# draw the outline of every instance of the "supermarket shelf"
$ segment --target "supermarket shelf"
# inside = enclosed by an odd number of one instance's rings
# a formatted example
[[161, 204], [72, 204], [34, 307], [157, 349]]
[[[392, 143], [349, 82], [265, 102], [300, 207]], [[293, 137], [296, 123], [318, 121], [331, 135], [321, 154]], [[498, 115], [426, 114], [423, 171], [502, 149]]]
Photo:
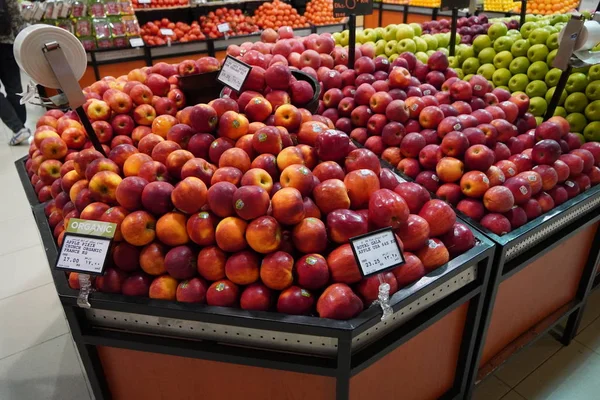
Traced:
[[266, 0], [240, 0], [238, 1], [220, 1], [200, 3], [183, 6], [168, 7], [150, 8], [135, 8], [134, 11], [137, 12], [161, 11], [168, 10], [185, 9], [206, 7], [219, 6], [237, 5], [247, 3], [262, 3]]
[[180, 6], [168, 7], [164, 7], [150, 8], [152, 7], [144, 8], [134, 8], [134, 12], [139, 12], [160, 11], [174, 10], [183, 9], [188, 9], [194, 6], [186, 5], [188, 6]]

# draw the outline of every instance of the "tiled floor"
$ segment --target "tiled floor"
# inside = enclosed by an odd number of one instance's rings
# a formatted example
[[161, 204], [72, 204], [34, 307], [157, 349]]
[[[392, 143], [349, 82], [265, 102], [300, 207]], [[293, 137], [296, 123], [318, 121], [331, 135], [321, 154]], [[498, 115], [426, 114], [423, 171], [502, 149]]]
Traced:
[[[27, 153], [27, 146], [12, 148], [5, 145], [10, 135], [8, 129], [0, 123], [0, 156], [0, 186], [2, 190], [0, 213], [0, 321], [0, 400], [85, 400], [93, 398], [82, 369], [54, 288], [31, 212], [14, 168], [13, 161]], [[600, 290], [592, 295], [586, 311], [580, 333], [570, 347], [564, 348], [550, 336], [542, 337], [537, 343], [520, 353], [476, 389], [475, 400], [543, 400], [598, 400], [600, 396]], [[30, 116], [28, 126], [33, 125], [41, 110], [34, 107], [28, 107]]]

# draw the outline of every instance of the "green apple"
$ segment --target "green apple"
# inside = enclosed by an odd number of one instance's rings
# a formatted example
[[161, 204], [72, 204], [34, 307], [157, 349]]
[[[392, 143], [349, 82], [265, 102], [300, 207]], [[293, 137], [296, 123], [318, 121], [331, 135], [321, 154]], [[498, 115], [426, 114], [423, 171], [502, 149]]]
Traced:
[[557, 85], [559, 80], [562, 73], [562, 70], [561, 70], [557, 68], [553, 68], [547, 73], [545, 78], [545, 82], [548, 86], [549, 87], [553, 87]]
[[487, 35], [478, 35], [473, 41], [473, 47], [476, 54], [479, 54], [479, 52], [486, 48], [492, 47], [492, 42], [489, 36]]
[[397, 25], [395, 24], [390, 24], [384, 28], [385, 32], [384, 33], [383, 39], [387, 41], [396, 40], [397, 29]]
[[547, 57], [546, 62], [546, 64], [550, 67], [552, 67], [554, 60], [558, 52], [558, 49], [553, 49], [555, 50], [551, 50]]
[[507, 25], [502, 22], [496, 22], [491, 25], [488, 29], [487, 35], [492, 39], [490, 40], [495, 40], [506, 35], [508, 30]]
[[502, 85], [500, 86], [494, 86], [497, 88], [509, 91], [509, 87], [507, 86]]
[[503, 51], [498, 53], [497, 53], [493, 61], [494, 66], [498, 69], [501, 68], [508, 68], [510, 64], [513, 60], [513, 55], [508, 51]]
[[514, 57], [519, 57], [528, 55], [527, 54], [527, 52], [530, 47], [530, 45], [528, 41], [524, 39], [520, 39], [515, 41], [511, 47], [511, 53], [512, 53]]
[[[556, 87], [552, 87], [550, 88], [549, 88], [545, 96], [546, 102], [550, 103], [555, 91]], [[563, 90], [559, 100], [558, 105], [562, 106], [565, 102], [567, 97], [567, 91]]]
[[588, 77], [590, 81], [600, 80], [600, 64], [596, 64], [596, 65], [591, 66], [588, 72]]
[[392, 63], [397, 57], [398, 59], [399, 54], [395, 53], [389, 56], [388, 57], [389, 62]]
[[588, 104], [584, 112], [586, 118], [590, 121], [600, 121], [600, 100], [595, 100]]
[[520, 31], [515, 29], [511, 29], [507, 31], [507, 36], [511, 36], [512, 37], [516, 40], [520, 39], [521, 37], [521, 33], [519, 32]]
[[[583, 130], [583, 134], [586, 141], [600, 141], [600, 121], [593, 121], [588, 124]], [[571, 130], [574, 131], [573, 127]], [[580, 132], [582, 131], [578, 131], [576, 132]]]
[[600, 82], [598, 79], [597, 81], [593, 81], [588, 84], [585, 90], [585, 94], [589, 100], [600, 100]]
[[475, 74], [480, 66], [480, 63], [478, 59], [474, 57], [469, 57], [471, 58], [466, 59], [462, 65], [462, 68], [465, 74]]
[[507, 86], [512, 76], [511, 72], [507, 69], [505, 68], [501, 68], [503, 69], [498, 69], [494, 72], [492, 76], [492, 80], [493, 84], [497, 87], [502, 86]]
[[540, 17], [533, 14], [527, 14], [525, 20], [527, 22], [536, 22], [538, 21]]
[[513, 76], [509, 79], [508, 85], [509, 87], [511, 92], [521, 91], [525, 91], [526, 88], [529, 83], [529, 80], [526, 74], [517, 74]]
[[429, 57], [427, 53], [423, 52], [417, 52], [415, 55], [418, 60], [425, 64], [426, 64]]
[[543, 117], [546, 112], [547, 108], [547, 103], [545, 99], [541, 97], [534, 97], [530, 99], [530, 101], [529, 112], [535, 116], [538, 117]]
[[460, 66], [460, 62], [459, 64], [458, 60], [456, 56], [449, 56], [448, 59], [449, 63], [449, 67], [452, 68], [459, 68]]
[[584, 73], [576, 72], [568, 76], [567, 82], [565, 88], [568, 93], [579, 92], [584, 92], [588, 82], [587, 77]]
[[535, 44], [530, 47], [527, 52], [527, 56], [531, 62], [540, 61], [546, 61], [546, 59], [549, 53], [549, 51], [545, 44]]
[[429, 50], [424, 53], [427, 54], [428, 57], [432, 55], [436, 50]]
[[378, 40], [384, 39], [385, 29], [386, 28], [378, 27], [374, 29], [377, 35]]
[[492, 64], [493, 60], [496, 55], [496, 51], [491, 47], [483, 49], [478, 53], [478, 55], [477, 56], [481, 64]]
[[526, 22], [521, 26], [520, 30], [521, 36], [522, 34], [523, 39], [527, 39], [532, 31], [536, 29], [538, 25], [530, 21]]
[[416, 23], [410, 23], [409, 26], [413, 29], [415, 37], [416, 36], [421, 36], [422, 32], [422, 28], [420, 24]]
[[466, 75], [461, 79], [468, 82], [474, 75], [475, 74], [467, 74], [469, 75]]
[[458, 33], [457, 32], [455, 39], [455, 45], [459, 45], [461, 42], [461, 40], [462, 36]]
[[332, 35], [332, 37], [334, 40], [336, 44], [341, 44], [341, 32], [334, 32]]
[[574, 73], [582, 73], [586, 75], [586, 77], [590, 68], [589, 66], [585, 66], [583, 67], [577, 68], [573, 68], [572, 71]]
[[447, 56], [449, 56], [449, 49], [447, 48], [443, 48], [441, 47], [436, 50], [437, 51], [444, 53]]
[[552, 33], [548, 38], [545, 44], [548, 48], [550, 50], [558, 49], [559, 41], [558, 42], [559, 34], [560, 33]]
[[536, 61], [531, 64], [527, 71], [528, 78], [531, 80], [539, 80], [543, 81], [545, 77], [548, 72], [548, 66], [545, 62], [541, 61]]
[[547, 41], [550, 36], [550, 32], [547, 30], [542, 28], [538, 28], [533, 30], [530, 34], [528, 38], [530, 44], [534, 45], [539, 44], [543, 44], [545, 45]]
[[[564, 106], [568, 113], [580, 112], [579, 113], [583, 112], [588, 105], [589, 101], [585, 94], [579, 92], [570, 93], [566, 98], [564, 102]], [[559, 104], [560, 106], [560, 101]]]
[[544, 118], [540, 116], [536, 116], [535, 118], [536, 122], [536, 126], [540, 126], [539, 125], [544, 122]]
[[420, 37], [427, 43], [428, 49], [429, 50], [435, 49], [438, 48], [438, 42], [436, 38], [432, 35], [430, 34], [426, 34]]
[[462, 69], [460, 68], [456, 68], [452, 69], [454, 70], [457, 75], [457, 76], [459, 79], [463, 79], [464, 77], [464, 73]]
[[379, 39], [375, 44], [375, 54], [378, 55], [376, 56], [385, 54], [386, 43], [388, 43], [383, 39]]
[[509, 36], [504, 36], [495, 40], [493, 44], [493, 47], [496, 52], [506, 51], [510, 51], [513, 44], [514, 44], [515, 40], [515, 39]]
[[510, 72], [514, 75], [522, 73], [527, 73], [528, 69], [529, 68], [531, 64], [528, 58], [526, 57], [520, 56], [522, 57], [517, 57], [512, 60], [509, 66], [509, 68]]
[[438, 43], [438, 47], [447, 48], [448, 48], [450, 40], [450, 33], [438, 33], [433, 36], [437, 39]]
[[585, 116], [581, 113], [571, 113], [567, 115], [566, 119], [570, 126], [570, 130], [573, 132], [584, 132], [584, 127], [585, 129], [587, 124], [588, 126], [588, 122]]
[[415, 36], [412, 40], [415, 42], [417, 51], [427, 51], [428, 49], [427, 43], [422, 38]]
[[390, 40], [389, 42], [388, 40], [385, 46], [385, 52], [386, 56], [390, 57], [393, 54], [398, 54], [396, 50], [397, 45], [397, 41], [393, 40]]
[[361, 31], [357, 31], [356, 34], [356, 39], [357, 43], [364, 43], [369, 40], [366, 38], [370, 35], [372, 31], [374, 33], [375, 32], [371, 29], [368, 28]]
[[496, 68], [491, 64], [483, 64], [478, 68], [477, 73], [478, 75], [482, 75], [483, 76], [488, 80], [492, 80], [493, 75], [496, 70]]
[[548, 89], [544, 81], [539, 80], [535, 80], [530, 82], [527, 86], [525, 90], [526, 95], [530, 97], [530, 98], [535, 97], [543, 97], [547, 94]]
[[568, 115], [564, 107], [558, 106], [555, 109], [553, 116], [560, 116], [564, 118]]
[[349, 34], [348, 30], [345, 30], [341, 32], [340, 36], [340, 40], [339, 44], [342, 46], [347, 46], [349, 42]]
[[473, 47], [462, 47], [456, 51], [456, 55], [459, 63], [462, 64], [467, 59], [475, 56], [474, 52]]
[[415, 43], [412, 39], [404, 38], [406, 39], [402, 39], [397, 43], [396, 47], [396, 51], [400, 54], [404, 53], [405, 52], [416, 53], [417, 48]]
[[396, 41], [400, 41], [404, 39], [412, 39], [415, 35], [415, 33], [413, 29], [410, 25], [406, 24], [399, 24], [398, 26], [397, 24]]

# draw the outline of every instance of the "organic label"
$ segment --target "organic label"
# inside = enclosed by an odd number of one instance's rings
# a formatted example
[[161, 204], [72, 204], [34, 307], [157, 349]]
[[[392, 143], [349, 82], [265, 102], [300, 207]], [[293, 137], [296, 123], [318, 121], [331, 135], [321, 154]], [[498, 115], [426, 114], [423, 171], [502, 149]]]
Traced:
[[489, 184], [489, 178], [488, 180], [487, 176], [486, 176], [482, 179], [484, 183]]
[[309, 297], [311, 296], [309, 292], [304, 289], [301, 290], [301, 295], [304, 297]]
[[437, 175], [433, 175], [431, 176], [432, 180], [434, 180], [435, 182], [439, 182], [439, 179]]
[[515, 170], [511, 167], [509, 167], [507, 171], [508, 171], [508, 172], [511, 176], [515, 175]]
[[216, 291], [223, 291], [225, 288], [225, 284], [221, 282], [221, 283], [218, 284], [215, 288]]
[[266, 141], [267, 137], [268, 136], [264, 133], [260, 133], [258, 136], [259, 141], [262, 142]]
[[461, 125], [458, 123], [453, 126], [453, 127], [455, 131], [457, 131], [461, 129]]
[[520, 186], [522, 187], [519, 187], [519, 191], [524, 195], [528, 193], [528, 189], [524, 186]]
[[310, 265], [315, 265], [317, 261], [318, 260], [314, 257], [310, 256], [306, 259], [306, 263]]
[[86, 220], [74, 218], [71, 218], [67, 227], [66, 232], [79, 234], [96, 236], [103, 237], [111, 239], [113, 238], [116, 230], [117, 224], [113, 223], [97, 221]]
[[244, 206], [244, 202], [240, 199], [238, 199], [235, 203], [235, 208], [238, 210], [242, 209]]
[[573, 186], [574, 188], [574, 182], [567, 180], [569, 181], [565, 181], [565, 185], [567, 185], [567, 186], [572, 188]]

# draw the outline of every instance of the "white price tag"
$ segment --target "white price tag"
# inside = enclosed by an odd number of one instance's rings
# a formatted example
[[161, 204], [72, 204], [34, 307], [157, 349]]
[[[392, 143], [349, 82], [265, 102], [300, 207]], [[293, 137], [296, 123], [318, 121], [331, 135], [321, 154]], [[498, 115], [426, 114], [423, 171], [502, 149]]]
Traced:
[[93, 237], [76, 235], [67, 233], [64, 237], [62, 248], [56, 264], [57, 269], [72, 271], [90, 274], [102, 274], [106, 259], [109, 253], [109, 247], [112, 240], [101, 237]]
[[138, 3], [141, 4], [150, 4], [151, 2], [151, 0], [138, 0]]
[[231, 30], [229, 24], [227, 23], [222, 23], [217, 26], [220, 33], [225, 33], [230, 31]]
[[227, 56], [219, 73], [217, 80], [237, 92], [240, 91], [250, 72], [252, 67], [249, 65], [230, 56]]
[[133, 47], [143, 47], [144, 45], [144, 43], [142, 39], [140, 38], [131, 38], [130, 41], [130, 46]]
[[351, 237], [350, 242], [353, 252], [362, 275], [365, 277], [385, 271], [402, 265], [405, 261], [401, 250], [394, 234], [391, 228], [386, 228], [352, 238]]
[[174, 33], [172, 29], [165, 28], [161, 28], [163, 29], [160, 29], [160, 33], [165, 36], [172, 36]]

